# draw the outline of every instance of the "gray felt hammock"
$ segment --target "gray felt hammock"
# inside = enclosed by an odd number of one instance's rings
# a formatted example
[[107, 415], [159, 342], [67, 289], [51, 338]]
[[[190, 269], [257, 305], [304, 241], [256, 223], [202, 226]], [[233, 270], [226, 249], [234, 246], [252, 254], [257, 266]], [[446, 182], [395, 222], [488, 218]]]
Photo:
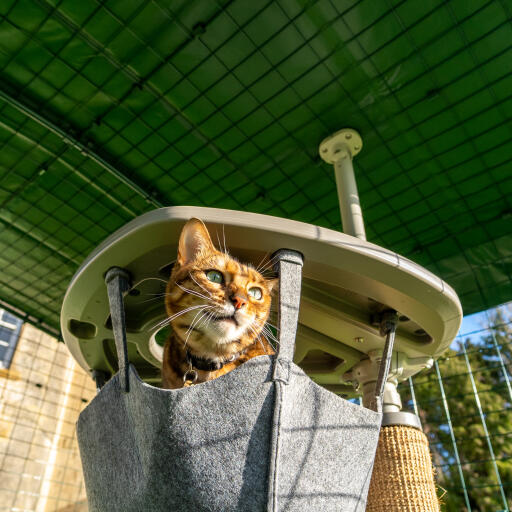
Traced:
[[101, 390], [80, 416], [77, 427], [80, 450], [90, 511], [182, 511], [243, 512], [260, 511], [364, 511], [381, 421], [380, 414], [347, 401], [315, 384], [292, 360], [294, 349], [301, 286], [302, 256], [294, 251], [282, 250], [278, 252], [276, 268], [280, 277], [279, 316], [280, 342], [277, 356], [258, 356], [218, 379], [179, 390], [163, 390], [144, 383], [128, 360], [124, 318], [123, 295], [128, 289], [129, 275], [121, 269], [111, 269], [106, 276], [113, 325], [120, 370]]

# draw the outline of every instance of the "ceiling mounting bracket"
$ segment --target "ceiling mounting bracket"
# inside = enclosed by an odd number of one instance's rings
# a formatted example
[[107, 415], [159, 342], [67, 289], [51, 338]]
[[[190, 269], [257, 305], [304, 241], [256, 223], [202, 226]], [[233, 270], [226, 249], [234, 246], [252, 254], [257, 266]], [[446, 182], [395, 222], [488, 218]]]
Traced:
[[349, 128], [344, 128], [323, 140], [319, 147], [319, 154], [324, 161], [333, 165], [334, 167], [336, 181], [341, 214], [344, 233], [366, 241], [366, 237], [362, 212], [359, 199], [352, 161], [355, 156], [362, 150], [362, 139], [358, 132]]

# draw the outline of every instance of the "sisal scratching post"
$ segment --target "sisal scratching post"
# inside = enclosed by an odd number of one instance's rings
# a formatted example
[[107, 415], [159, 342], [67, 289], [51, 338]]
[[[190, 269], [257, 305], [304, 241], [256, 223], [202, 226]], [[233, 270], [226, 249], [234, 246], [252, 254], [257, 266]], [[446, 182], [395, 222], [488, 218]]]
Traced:
[[433, 470], [427, 437], [423, 432], [414, 427], [402, 425], [383, 426], [380, 433], [373, 472], [368, 495], [367, 512], [440, 512], [439, 504], [436, 493]]

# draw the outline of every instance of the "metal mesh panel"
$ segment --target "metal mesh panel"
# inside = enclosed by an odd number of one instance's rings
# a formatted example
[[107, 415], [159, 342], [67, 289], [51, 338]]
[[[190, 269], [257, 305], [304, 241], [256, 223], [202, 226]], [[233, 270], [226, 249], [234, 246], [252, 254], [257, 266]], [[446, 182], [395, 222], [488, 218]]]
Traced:
[[506, 1], [373, 1], [368, 0], [299, 2], [285, 0], [250, 3], [237, 1], [196, 2], [152, 0], [81, 2], [77, 0], [6, 0], [0, 4], [0, 176], [0, 298], [56, 329], [58, 312], [67, 283], [81, 261], [106, 236], [137, 215], [160, 205], [205, 205], [277, 215], [338, 229], [340, 221], [332, 170], [317, 157], [318, 142], [345, 125], [360, 130], [365, 146], [355, 164], [369, 240], [398, 251], [439, 274], [459, 292], [466, 314], [510, 299], [511, 215], [510, 133], [506, 125], [510, 117], [512, 83], [508, 64], [512, 55], [511, 9]]
[[487, 313], [482, 326], [470, 332], [461, 331], [452, 349], [435, 363], [434, 368], [427, 373], [421, 374], [402, 387], [401, 393], [408, 405], [419, 413], [425, 432], [429, 438], [434, 464], [437, 470], [437, 480], [446, 511], [490, 511], [495, 512], [509, 510], [512, 503], [512, 391], [511, 387], [512, 307], [510, 303]]

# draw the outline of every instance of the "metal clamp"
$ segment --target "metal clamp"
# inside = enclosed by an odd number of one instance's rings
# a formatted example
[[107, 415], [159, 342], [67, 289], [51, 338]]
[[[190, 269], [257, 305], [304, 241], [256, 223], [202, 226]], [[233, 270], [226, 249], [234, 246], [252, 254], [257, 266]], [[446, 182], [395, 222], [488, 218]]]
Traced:
[[390, 426], [407, 426], [422, 430], [421, 422], [419, 417], [415, 414], [410, 412], [404, 411], [396, 411], [392, 412], [383, 412], [382, 425], [383, 427]]

